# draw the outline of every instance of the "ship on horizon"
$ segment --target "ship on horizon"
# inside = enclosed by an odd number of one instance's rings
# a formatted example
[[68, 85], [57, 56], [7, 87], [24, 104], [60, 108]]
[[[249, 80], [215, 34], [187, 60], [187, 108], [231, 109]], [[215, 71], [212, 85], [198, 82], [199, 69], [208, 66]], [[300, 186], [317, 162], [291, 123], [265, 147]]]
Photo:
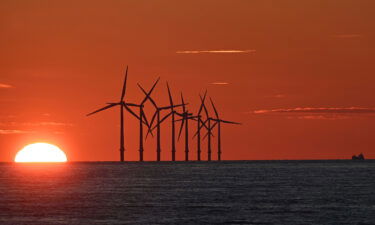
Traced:
[[365, 158], [363, 154], [363, 153], [358, 154], [360, 155], [354, 155], [352, 156], [352, 160], [365, 160]]

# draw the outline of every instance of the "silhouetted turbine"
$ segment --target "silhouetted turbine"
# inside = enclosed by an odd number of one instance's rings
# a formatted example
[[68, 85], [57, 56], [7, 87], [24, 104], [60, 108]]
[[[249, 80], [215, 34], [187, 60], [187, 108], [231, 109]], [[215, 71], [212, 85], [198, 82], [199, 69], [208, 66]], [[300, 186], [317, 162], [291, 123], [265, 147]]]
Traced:
[[128, 103], [124, 100], [126, 91], [126, 87], [128, 71], [128, 67], [126, 67], [126, 70], [124, 82], [120, 99], [120, 101], [115, 103], [110, 103], [106, 106], [88, 114], [86, 115], [88, 116], [92, 115], [101, 111], [111, 108], [115, 106], [120, 106], [120, 161], [123, 162], [124, 160], [124, 154], [125, 150], [124, 143], [124, 108], [130, 113], [134, 116], [139, 119], [139, 117], [127, 106], [138, 106], [137, 104], [129, 103]]
[[193, 115], [186, 110], [186, 109], [183, 97], [183, 95], [181, 92], [181, 101], [183, 105], [182, 106], [183, 110], [182, 114], [178, 113], [176, 114], [182, 117], [181, 124], [178, 137], [179, 140], [184, 126], [185, 126], [185, 161], [189, 161], [189, 129], [188, 122], [190, 119], [194, 119], [197, 117], [195, 116], [191, 116]]
[[213, 102], [211, 98], [210, 97], [210, 101], [215, 113], [216, 118], [211, 120], [216, 122], [212, 128], [210, 129], [213, 129], [216, 124], [218, 128], [217, 133], [217, 142], [218, 152], [217, 150], [218, 156], [218, 161], [222, 160], [221, 159], [221, 152], [222, 154], [221, 147], [221, 123], [234, 124], [240, 125], [240, 123], [229, 121], [223, 120], [219, 118], [219, 115]]
[[173, 99], [171, 93], [170, 88], [168, 82], [166, 83], [168, 92], [169, 100], [171, 108], [170, 107], [171, 111], [166, 117], [163, 118], [161, 122], [166, 119], [170, 114], [172, 118], [171, 119], [172, 122], [171, 127], [171, 137], [172, 135], [171, 142], [171, 154], [172, 161], [174, 161], [176, 160], [175, 155], [176, 151], [175, 138], [175, 115], [176, 113], [174, 109]]
[[203, 109], [204, 102], [207, 94], [207, 89], [204, 94], [203, 100], [201, 96], [200, 95], [201, 104], [197, 114], [197, 147], [197, 160], [200, 161], [201, 161], [201, 135], [199, 127], [200, 127], [203, 122], [201, 117], [201, 113]]
[[[152, 96], [148, 96], [144, 89], [138, 84], [138, 85], [142, 91], [143, 91], [146, 96], [151, 102], [156, 110], [152, 118], [150, 125], [151, 128], [156, 117], [157, 121], [157, 126], [156, 124], [157, 132], [157, 146], [156, 150], [157, 156], [157, 161], [159, 161], [161, 160], [160, 156], [161, 152], [161, 133], [160, 126], [161, 122], [160, 117], [160, 111], [169, 109], [173, 107], [178, 107], [182, 105], [167, 106], [163, 107], [158, 107], [156, 103], [151, 97]], [[154, 128], [150, 129], [149, 128], [146, 138], [148, 135]]]
[[[206, 122], [205, 120], [202, 124], [202, 126], [205, 126], [207, 130], [207, 134], [206, 137], [208, 138], [207, 145], [207, 152], [208, 156], [207, 157], [207, 161], [211, 161], [211, 155], [212, 151], [211, 144], [211, 136], [213, 136], [212, 133], [211, 122], [211, 118], [209, 116], [208, 111], [202, 98], [201, 98], [202, 100], [203, 108], [205, 112], [206, 116]], [[200, 129], [201, 128], [198, 128], [198, 133]], [[206, 125], [207, 122], [207, 127]]]
[[[155, 87], [160, 79], [161, 78], [158, 78], [148, 93], [146, 93], [146, 95], [139, 106], [140, 111], [139, 112], [139, 133], [140, 131], [139, 138], [139, 160], [142, 161], [143, 161], [143, 154], [144, 150], [143, 139], [143, 118], [144, 120], [144, 121], [147, 125], [148, 129], [150, 129], [150, 125], [149, 124], [146, 116], [144, 112], [144, 105], [148, 99]], [[151, 135], [153, 135], [152, 132]]]
[[176, 160], [175, 155], [176, 150], [175, 143], [175, 124], [177, 121], [181, 121], [182, 120], [177, 120], [175, 119], [175, 115], [179, 115], [179, 116], [183, 115], [174, 110], [175, 107], [183, 106], [183, 107], [188, 104], [183, 103], [179, 105], [174, 105], [172, 97], [168, 83], [167, 82], [168, 95], [169, 93], [170, 106], [173, 106], [169, 109], [171, 109], [171, 112], [166, 115], [159, 121], [157, 125], [154, 126], [151, 130], [151, 131], [156, 128], [157, 128], [158, 125], [162, 123], [170, 116], [172, 117], [171, 121], [172, 135], [172, 161], [174, 161]]

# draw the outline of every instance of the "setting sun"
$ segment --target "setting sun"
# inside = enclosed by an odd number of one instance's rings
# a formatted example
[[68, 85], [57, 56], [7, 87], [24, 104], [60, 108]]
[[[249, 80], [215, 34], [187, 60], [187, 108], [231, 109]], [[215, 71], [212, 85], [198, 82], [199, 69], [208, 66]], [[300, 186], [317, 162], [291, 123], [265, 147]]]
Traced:
[[35, 143], [26, 146], [21, 150], [18, 152], [15, 158], [15, 162], [66, 162], [67, 158], [64, 152], [59, 148], [57, 146], [45, 143]]

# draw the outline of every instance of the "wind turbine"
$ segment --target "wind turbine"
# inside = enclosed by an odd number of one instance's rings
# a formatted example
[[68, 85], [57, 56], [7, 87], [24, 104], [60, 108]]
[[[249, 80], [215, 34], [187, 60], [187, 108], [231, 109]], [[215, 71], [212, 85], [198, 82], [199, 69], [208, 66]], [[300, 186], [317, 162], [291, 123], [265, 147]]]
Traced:
[[[148, 99], [158, 82], [159, 82], [160, 78], [158, 78], [152, 87], [146, 95], [144, 99], [142, 101], [139, 106], [139, 133], [140, 131], [139, 138], [139, 161], [143, 161], [143, 154], [144, 150], [143, 139], [143, 123], [145, 122], [147, 125], [148, 129], [150, 129], [150, 126], [145, 115], [144, 110], [144, 105]], [[144, 122], [143, 120], [144, 118]], [[152, 133], [151, 134], [152, 136]]]
[[[183, 116], [179, 113], [174, 110], [174, 108], [179, 106], [183, 106], [185, 105], [184, 103], [179, 105], [174, 105], [172, 96], [170, 90], [168, 82], [167, 83], [167, 88], [169, 97], [170, 105], [171, 112], [162, 118], [158, 123], [159, 124], [160, 124], [170, 116], [172, 117], [171, 122], [172, 122], [171, 129], [172, 129], [171, 132], [172, 140], [171, 138], [172, 144], [172, 161], [174, 161], [176, 160], [175, 155], [176, 150], [175, 139], [175, 123], [181, 120], [176, 120], [175, 117], [175, 115]], [[151, 131], [157, 127], [159, 125], [157, 125], [151, 129]]]
[[193, 115], [186, 110], [186, 109], [182, 93], [181, 94], [181, 99], [183, 111], [182, 114], [178, 113], [177, 114], [182, 117], [181, 124], [179, 132], [178, 140], [180, 138], [184, 124], [185, 126], [185, 161], [189, 161], [189, 131], [188, 122], [190, 119], [194, 119], [197, 117], [195, 116], [191, 116]]
[[[207, 142], [207, 161], [211, 161], [211, 155], [212, 151], [211, 144], [211, 136], [213, 136], [212, 131], [211, 121], [212, 119], [213, 118], [209, 117], [208, 111], [204, 103], [205, 95], [203, 99], [200, 95], [201, 103], [201, 107], [203, 108], [206, 115], [206, 120], [204, 121], [201, 120], [196, 133], [195, 132], [194, 137], [198, 135], [198, 144], [200, 147], [200, 131], [202, 127], [205, 127], [207, 129], [207, 133], [203, 138], [203, 139], [207, 137], [208, 141]], [[207, 126], [206, 124], [207, 122]]]
[[[216, 118], [211, 118], [209, 119], [216, 122], [212, 127], [211, 129], [213, 129], [217, 124], [217, 142], [218, 152], [217, 150], [218, 157], [218, 161], [221, 161], [221, 152], [222, 154], [221, 147], [221, 123], [233, 124], [240, 125], [241, 123], [234, 122], [230, 121], [223, 120], [219, 118], [219, 115], [211, 98], [210, 97], [210, 101], [215, 113]], [[210, 125], [210, 120], [209, 122]]]
[[[159, 161], [161, 160], [160, 156], [161, 152], [161, 133], [160, 126], [161, 122], [160, 117], [160, 113], [162, 110], [166, 110], [174, 107], [178, 107], [182, 105], [174, 105], [162, 107], [158, 107], [156, 103], [151, 97], [152, 96], [147, 95], [146, 91], [138, 84], [139, 88], [143, 91], [146, 96], [151, 102], [156, 110], [152, 118], [150, 125], [151, 128], [154, 121], [156, 117], [157, 121], [157, 126], [156, 124], [157, 132], [157, 146], [156, 150], [157, 156], [157, 161]], [[154, 129], [149, 129], [147, 134], [146, 136], [147, 138], [148, 133], [149, 133]]]
[[177, 160], [175, 158], [176, 149], [175, 140], [175, 116], [176, 112], [174, 109], [173, 99], [171, 94], [170, 89], [168, 82], [166, 83], [167, 87], [170, 104], [171, 108], [171, 112], [160, 121], [161, 122], [167, 118], [167, 117], [171, 115], [171, 122], [172, 120], [171, 129], [171, 133], [172, 131], [171, 137], [172, 135], [171, 143], [171, 147], [172, 161], [173, 161]]
[[201, 104], [197, 114], [197, 129], [198, 127], [197, 136], [197, 160], [200, 161], [201, 161], [201, 138], [200, 127], [203, 122], [201, 118], [201, 114], [204, 104], [204, 103], [206, 96], [207, 92], [206, 90], [203, 99], [200, 95], [201, 103]]
[[[208, 133], [206, 134], [207, 138], [207, 152], [208, 156], [207, 157], [207, 161], [211, 161], [211, 155], [212, 151], [211, 144], [211, 136], [213, 136], [212, 132], [211, 123], [211, 119], [213, 119], [209, 117], [208, 112], [203, 102], [203, 107], [205, 111], [206, 117], [207, 118], [205, 122], [201, 123], [203, 124], [202, 126], [206, 125], [205, 127], [206, 127]], [[205, 124], [207, 123], [207, 125]]]
[[139, 120], [139, 117], [128, 107], [131, 106], [138, 106], [138, 105], [131, 103], [127, 103], [125, 100], [126, 87], [128, 72], [128, 67], [127, 65], [126, 70], [125, 77], [121, 95], [120, 100], [119, 102], [113, 103], [108, 103], [108, 105], [95, 111], [88, 114], [86, 115], [89, 116], [99, 112], [116, 106], [120, 106], [120, 161], [123, 162], [124, 160], [124, 154], [125, 150], [124, 143], [124, 109], [125, 109], [134, 116], [138, 118]]

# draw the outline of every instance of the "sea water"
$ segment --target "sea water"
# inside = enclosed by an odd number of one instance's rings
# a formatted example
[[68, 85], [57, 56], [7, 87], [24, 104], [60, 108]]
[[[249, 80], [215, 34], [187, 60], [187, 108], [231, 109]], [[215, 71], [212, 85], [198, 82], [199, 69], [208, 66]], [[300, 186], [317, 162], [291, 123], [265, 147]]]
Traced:
[[341, 161], [233, 161], [211, 162], [121, 162], [74, 162], [59, 164], [30, 164], [0, 163], [0, 221], [1, 225], [88, 224], [269, 224], [375, 224], [375, 160], [360, 161], [339, 160]]

